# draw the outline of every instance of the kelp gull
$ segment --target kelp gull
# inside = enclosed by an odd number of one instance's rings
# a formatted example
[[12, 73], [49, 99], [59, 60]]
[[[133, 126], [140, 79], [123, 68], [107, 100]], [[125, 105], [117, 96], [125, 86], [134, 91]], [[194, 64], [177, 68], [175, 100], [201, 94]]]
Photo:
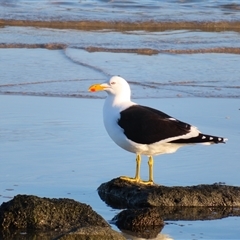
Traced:
[[[202, 134], [196, 127], [184, 122], [178, 120], [158, 110], [145, 106], [138, 105], [138, 104], [131, 101], [131, 92], [130, 87], [126, 80], [118, 76], [113, 76], [108, 82], [100, 84], [95, 84], [89, 87], [89, 91], [93, 92], [98, 91], [106, 91], [108, 95], [104, 103], [103, 112], [104, 125], [109, 135], [115, 143], [124, 149], [131, 152], [136, 153], [136, 174], [134, 178], [126, 177], [120, 177], [126, 180], [149, 184], [153, 184], [153, 157], [151, 156], [167, 153], [173, 153], [179, 148], [183, 146], [198, 143], [209, 144], [220, 143], [224, 143], [227, 139], [210, 135]], [[149, 181], [142, 181], [140, 178], [140, 173], [141, 155], [147, 155], [149, 158], [148, 162], [149, 168]]]

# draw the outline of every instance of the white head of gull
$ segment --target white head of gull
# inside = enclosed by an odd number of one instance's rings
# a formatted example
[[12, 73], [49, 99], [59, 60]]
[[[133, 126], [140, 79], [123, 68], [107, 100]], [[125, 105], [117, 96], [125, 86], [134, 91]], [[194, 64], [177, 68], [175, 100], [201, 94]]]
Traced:
[[[101, 84], [95, 84], [89, 87], [89, 91], [93, 92], [100, 91], [104, 91], [108, 94], [103, 107], [103, 117], [105, 127], [109, 135], [114, 142], [125, 150], [132, 152], [136, 154], [136, 173], [134, 178], [126, 177], [120, 177], [123, 179], [134, 182], [146, 184], [153, 184], [153, 156], [168, 153], [173, 153], [180, 147], [192, 144], [201, 143], [207, 145], [217, 143], [224, 143], [227, 139], [219, 137], [203, 134], [194, 126], [176, 119], [156, 109], [150, 107], [139, 105], [131, 101], [131, 92], [130, 87], [127, 81], [121, 77], [117, 76], [113, 76], [109, 81]], [[140, 177], [140, 173], [141, 155], [147, 155], [149, 158], [148, 162], [149, 168], [149, 181], [142, 181]]]

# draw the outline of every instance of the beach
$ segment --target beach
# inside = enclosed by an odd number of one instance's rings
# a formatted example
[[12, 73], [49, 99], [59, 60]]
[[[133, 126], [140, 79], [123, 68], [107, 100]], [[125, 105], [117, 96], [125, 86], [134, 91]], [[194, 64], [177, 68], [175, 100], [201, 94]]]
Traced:
[[[107, 81], [112, 75], [120, 75], [130, 83], [133, 101], [143, 105], [154, 107], [182, 121], [195, 125], [204, 133], [229, 138], [227, 143], [208, 146], [201, 145], [185, 147], [173, 154], [167, 154], [155, 157], [154, 176], [156, 183], [168, 186], [184, 186], [219, 183], [236, 186], [240, 186], [240, 180], [238, 171], [240, 154], [239, 147], [240, 128], [239, 130], [240, 96], [239, 61], [240, 45], [239, 39], [240, 23], [239, 5], [225, 1], [206, 3], [175, 2], [145, 1], [141, 3], [133, 1], [129, 3], [100, 1], [71, 2], [35, 1], [30, 5], [27, 1], [7, 2], [0, 2], [0, 144], [0, 158], [1, 162], [0, 175], [0, 203], [8, 201], [18, 194], [26, 194], [54, 198], [70, 198], [88, 204], [109, 222], [121, 210], [108, 207], [98, 196], [97, 189], [102, 183], [123, 175], [133, 176], [135, 168], [135, 155], [121, 149], [112, 142], [105, 130], [102, 118], [102, 108], [106, 94], [102, 92], [93, 94], [88, 91], [88, 87], [93, 84]], [[240, 234], [239, 225], [240, 217], [228, 217], [216, 220], [196, 221], [168, 220], [157, 239], [238, 239]], [[147, 179], [148, 175], [147, 158], [143, 158], [142, 167], [142, 178]], [[128, 239], [141, 239], [131, 235]], [[115, 225], [111, 224], [113, 229], [120, 231]]]

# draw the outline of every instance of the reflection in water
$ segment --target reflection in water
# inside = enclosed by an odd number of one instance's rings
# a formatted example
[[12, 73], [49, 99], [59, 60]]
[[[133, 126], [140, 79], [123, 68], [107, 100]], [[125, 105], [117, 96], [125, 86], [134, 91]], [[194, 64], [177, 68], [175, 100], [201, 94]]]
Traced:
[[172, 220], [192, 220], [190, 221], [199, 220], [212, 220], [224, 218], [231, 216], [240, 216], [240, 208], [232, 207], [166, 207], [162, 208], [158, 208], [158, 211], [160, 211], [162, 217], [165, 221]]
[[[166, 238], [161, 238], [165, 236], [166, 235], [160, 234], [160, 233], [163, 227], [155, 226], [147, 226], [138, 231], [134, 230], [127, 230], [120, 228], [119, 228], [125, 237], [127, 237], [127, 239], [165, 239]], [[166, 240], [168, 239], [167, 237]], [[159, 238], [158, 237], [159, 235]]]
[[[148, 237], [140, 236], [139, 236], [136, 234], [132, 232], [128, 231], [122, 231], [123, 236], [127, 238], [125, 239], [134, 240], [140, 240], [149, 239]], [[158, 234], [156, 234], [158, 235], [153, 238], [150, 239], [154, 240], [152, 239], [157, 240], [172, 240], [174, 239], [169, 236], [170, 235], [164, 234], [160, 234], [162, 233]]]
[[162, 218], [165, 221], [177, 221], [181, 220], [187, 221], [208, 220], [212, 220], [225, 218], [231, 216], [240, 216], [240, 208], [224, 207], [154, 207], [156, 208], [130, 209], [124, 210], [115, 216], [112, 221], [123, 233], [128, 234], [135, 237], [130, 239], [152, 238], [161, 239], [169, 239], [167, 235], [165, 238], [165, 235], [159, 234], [162, 230], [164, 226], [159, 224]]
[[144, 208], [140, 209], [128, 209], [121, 212], [114, 217], [112, 221], [114, 222], [121, 231], [129, 231], [134, 235], [138, 237], [151, 238], [155, 238], [162, 230], [164, 226], [164, 223], [159, 212], [160, 211], [155, 211], [156, 209], [147, 208]]
[[7, 229], [0, 231], [0, 239], [13, 240], [34, 240], [49, 240], [54, 239], [60, 236], [60, 234], [59, 232], [49, 231], [45, 231], [47, 232], [42, 231], [18, 230], [12, 230]]

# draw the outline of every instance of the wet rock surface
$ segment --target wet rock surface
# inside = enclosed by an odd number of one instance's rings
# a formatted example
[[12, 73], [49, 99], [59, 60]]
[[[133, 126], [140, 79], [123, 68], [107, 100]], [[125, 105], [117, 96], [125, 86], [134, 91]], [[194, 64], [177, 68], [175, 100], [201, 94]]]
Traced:
[[221, 184], [203, 185], [189, 186], [183, 187], [179, 186], [173, 187], [169, 187], [158, 185], [144, 185], [135, 183], [131, 183], [120, 178], [116, 178], [108, 182], [101, 184], [98, 189], [98, 193], [102, 200], [112, 207], [117, 208], [137, 208], [165, 206], [170, 207], [210, 207], [208, 206], [217, 207], [240, 207], [240, 187], [230, 186]]
[[69, 199], [56, 199], [42, 198], [34, 196], [22, 195], [18, 195], [8, 202], [2, 204], [0, 208], [0, 224], [2, 228], [14, 228], [23, 229], [30, 228], [28, 229], [47, 230], [70, 230], [74, 227], [79, 227], [90, 226], [96, 223], [96, 226], [107, 227], [108, 225], [104, 219], [93, 211], [91, 207], [85, 204], [77, 202], [73, 200]]
[[[41, 198], [36, 196], [22, 195], [18, 195], [8, 202], [4, 203], [0, 206], [0, 239], [16, 239], [17, 235], [21, 234], [21, 239], [29, 239], [28, 232], [32, 235], [38, 237], [35, 239], [75, 239], [72, 237], [78, 235], [77, 239], [109, 239], [105, 238], [111, 234], [115, 235], [115, 239], [124, 239], [120, 234], [112, 230], [109, 224], [88, 205], [69, 199], [57, 199]], [[91, 233], [93, 234], [94, 238], [90, 238]], [[27, 238], [23, 238], [25, 234]], [[36, 232], [32, 233], [34, 229]], [[70, 238], [67, 238], [69, 234]]]

